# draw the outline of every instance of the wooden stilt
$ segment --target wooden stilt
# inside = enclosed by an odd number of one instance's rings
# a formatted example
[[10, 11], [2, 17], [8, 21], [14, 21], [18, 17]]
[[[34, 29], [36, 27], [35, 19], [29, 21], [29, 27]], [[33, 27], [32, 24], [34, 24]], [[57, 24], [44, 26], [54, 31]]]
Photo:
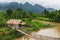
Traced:
[[26, 34], [24, 37], [24, 40], [26, 40]]
[[29, 40], [29, 36], [27, 36], [27, 40]]

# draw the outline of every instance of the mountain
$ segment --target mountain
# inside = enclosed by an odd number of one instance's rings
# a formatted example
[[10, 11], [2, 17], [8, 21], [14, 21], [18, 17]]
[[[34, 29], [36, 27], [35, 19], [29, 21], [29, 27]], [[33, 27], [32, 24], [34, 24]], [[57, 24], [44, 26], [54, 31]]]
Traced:
[[52, 8], [46, 8], [46, 10], [50, 11], [50, 12], [55, 10]]
[[28, 12], [30, 11], [34, 13], [40, 13], [44, 11], [45, 9], [49, 11], [54, 11], [54, 9], [52, 8], [46, 8], [42, 6], [37, 4], [33, 5], [27, 2], [24, 4], [20, 3], [20, 4], [16, 2], [12, 2], [10, 3], [0, 3], [0, 10], [6, 10], [7, 8], [11, 8], [15, 10], [15, 9], [20, 8], [21, 8]]

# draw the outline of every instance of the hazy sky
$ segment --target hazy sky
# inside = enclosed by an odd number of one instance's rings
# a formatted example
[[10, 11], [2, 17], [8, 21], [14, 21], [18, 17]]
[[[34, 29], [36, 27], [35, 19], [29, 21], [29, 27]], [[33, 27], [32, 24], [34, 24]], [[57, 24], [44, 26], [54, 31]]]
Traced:
[[42, 5], [47, 7], [51, 7], [56, 9], [60, 9], [60, 0], [0, 0], [0, 2], [4, 3], [5, 1], [5, 3], [8, 2], [6, 3], [12, 2], [16, 2], [23, 3], [28, 2], [32, 4], [37, 4]]

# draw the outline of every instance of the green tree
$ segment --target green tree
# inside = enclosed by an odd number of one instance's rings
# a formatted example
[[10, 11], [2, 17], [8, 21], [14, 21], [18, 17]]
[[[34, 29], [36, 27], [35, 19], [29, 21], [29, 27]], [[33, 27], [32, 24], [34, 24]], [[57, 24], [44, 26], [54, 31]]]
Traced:
[[13, 13], [13, 9], [9, 9], [9, 7], [6, 11], [7, 14], [10, 19], [11, 17], [11, 16]]

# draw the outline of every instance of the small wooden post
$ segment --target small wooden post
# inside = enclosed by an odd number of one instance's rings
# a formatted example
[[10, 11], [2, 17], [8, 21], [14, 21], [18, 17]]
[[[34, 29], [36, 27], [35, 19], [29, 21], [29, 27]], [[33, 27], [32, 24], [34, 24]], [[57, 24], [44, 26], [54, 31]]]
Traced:
[[29, 37], [27, 35], [27, 40], [29, 40]]

